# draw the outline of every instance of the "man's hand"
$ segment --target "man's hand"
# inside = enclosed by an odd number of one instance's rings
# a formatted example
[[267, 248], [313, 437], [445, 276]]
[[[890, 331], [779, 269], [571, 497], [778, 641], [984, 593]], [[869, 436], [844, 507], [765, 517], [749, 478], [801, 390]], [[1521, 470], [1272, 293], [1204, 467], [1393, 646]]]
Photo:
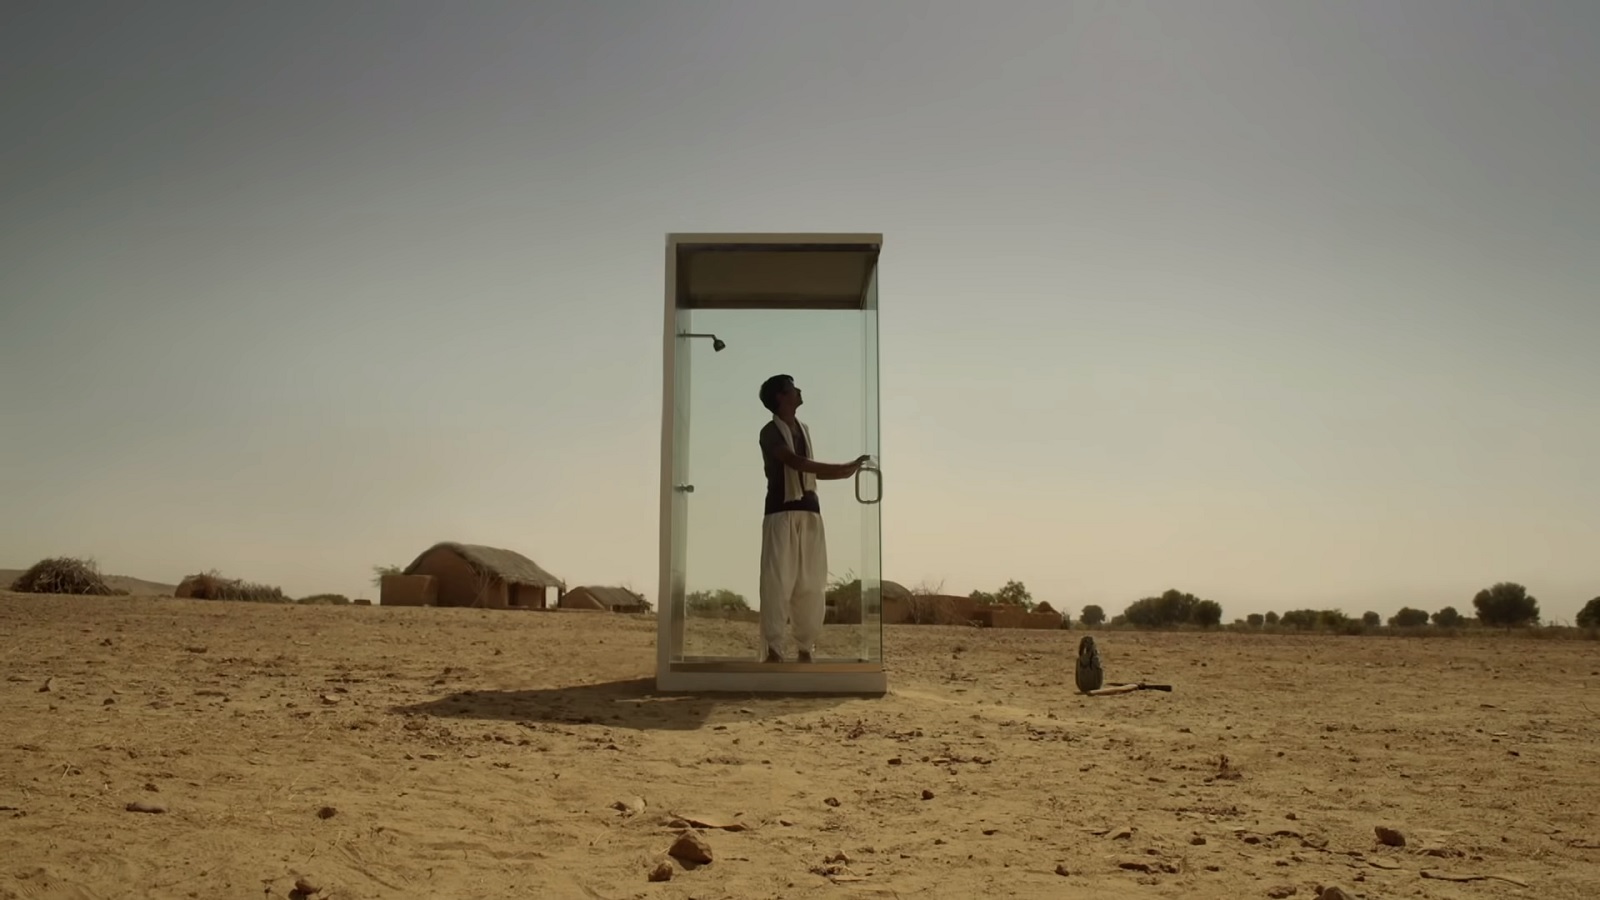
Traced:
[[851, 462], [835, 465], [831, 467], [835, 471], [827, 475], [818, 476], [828, 480], [840, 480], [855, 476], [859, 470], [865, 467], [871, 462], [872, 458], [870, 454], [863, 454]]

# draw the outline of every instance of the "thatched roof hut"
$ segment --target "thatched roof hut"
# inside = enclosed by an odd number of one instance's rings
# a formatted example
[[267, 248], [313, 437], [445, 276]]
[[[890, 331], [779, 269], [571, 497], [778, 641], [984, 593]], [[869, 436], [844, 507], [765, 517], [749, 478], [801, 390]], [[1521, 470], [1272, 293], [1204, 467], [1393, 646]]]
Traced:
[[437, 581], [437, 605], [503, 608], [547, 608], [549, 589], [555, 589], [558, 601], [565, 588], [565, 582], [528, 558], [512, 550], [457, 542], [441, 542], [422, 552], [401, 574], [409, 576], [422, 575], [431, 576]]

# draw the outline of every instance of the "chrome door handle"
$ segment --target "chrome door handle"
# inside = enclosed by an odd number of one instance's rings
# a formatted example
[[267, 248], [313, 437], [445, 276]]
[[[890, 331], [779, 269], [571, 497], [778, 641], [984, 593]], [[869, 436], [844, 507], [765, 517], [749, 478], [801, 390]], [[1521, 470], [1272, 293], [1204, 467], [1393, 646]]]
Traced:
[[[863, 504], [870, 505], [881, 502], [882, 496], [882, 474], [881, 469], [864, 467], [857, 470], [854, 480], [855, 495], [858, 502]], [[874, 476], [875, 495], [872, 500], [866, 499], [862, 493], [862, 474], [870, 473]]]

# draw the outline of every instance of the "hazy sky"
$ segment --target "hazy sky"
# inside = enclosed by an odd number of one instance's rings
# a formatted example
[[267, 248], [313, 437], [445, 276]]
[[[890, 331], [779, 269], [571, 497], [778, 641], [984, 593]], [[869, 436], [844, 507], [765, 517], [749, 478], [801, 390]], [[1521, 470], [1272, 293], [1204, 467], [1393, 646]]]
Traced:
[[[0, 28], [0, 565], [23, 566], [46, 554], [94, 555], [107, 571], [166, 581], [207, 568], [304, 592], [366, 593], [370, 565], [406, 562], [438, 539], [517, 548], [574, 584], [626, 582], [656, 595], [663, 235], [673, 230], [881, 231], [884, 575], [962, 593], [1017, 578], [1055, 606], [1123, 605], [1171, 586], [1221, 601], [1228, 617], [1301, 606], [1467, 608], [1475, 591], [1500, 579], [1526, 583], [1550, 618], [1569, 619], [1600, 584], [1600, 4], [1461, 0], [1114, 2], [336, 2], [6, 3]], [[759, 492], [755, 382], [721, 416], [741, 442], [729, 456]], [[759, 493], [726, 525], [730, 554], [754, 554]], [[830, 524], [856, 514], [847, 481], [823, 489]], [[858, 452], [819, 428], [818, 445], [835, 460]], [[807, 414], [835, 403], [817, 387]]]

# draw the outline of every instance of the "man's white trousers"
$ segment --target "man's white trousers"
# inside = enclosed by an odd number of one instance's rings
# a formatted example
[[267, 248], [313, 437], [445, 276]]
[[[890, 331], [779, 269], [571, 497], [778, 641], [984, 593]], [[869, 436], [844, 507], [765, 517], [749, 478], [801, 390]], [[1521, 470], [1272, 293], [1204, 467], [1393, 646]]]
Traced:
[[811, 653], [821, 632], [825, 611], [825, 594], [828, 571], [825, 533], [821, 514], [809, 511], [781, 511], [763, 516], [760, 595], [762, 633], [766, 648], [782, 655], [785, 624], [790, 621], [798, 650]]

